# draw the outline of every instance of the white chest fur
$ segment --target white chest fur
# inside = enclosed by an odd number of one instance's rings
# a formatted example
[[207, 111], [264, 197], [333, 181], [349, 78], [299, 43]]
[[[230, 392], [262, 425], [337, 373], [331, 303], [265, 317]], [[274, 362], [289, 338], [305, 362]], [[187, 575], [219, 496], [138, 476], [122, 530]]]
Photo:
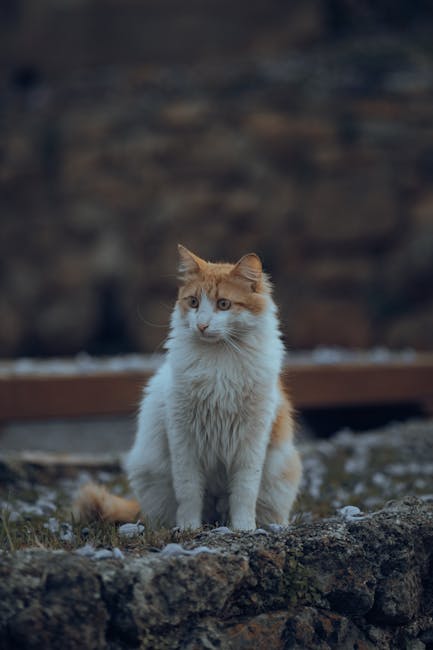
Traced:
[[167, 357], [172, 369], [172, 379], [170, 408], [170, 418], [178, 435], [188, 437], [191, 453], [195, 453], [203, 467], [210, 469], [220, 462], [227, 467], [248, 442], [250, 436], [260, 431], [261, 435], [269, 435], [268, 429], [277, 408], [278, 393], [277, 382], [281, 366], [282, 348], [276, 327], [272, 336], [251, 339], [243, 348], [241, 354], [225, 349], [224, 346], [186, 341], [180, 346], [174, 341]]

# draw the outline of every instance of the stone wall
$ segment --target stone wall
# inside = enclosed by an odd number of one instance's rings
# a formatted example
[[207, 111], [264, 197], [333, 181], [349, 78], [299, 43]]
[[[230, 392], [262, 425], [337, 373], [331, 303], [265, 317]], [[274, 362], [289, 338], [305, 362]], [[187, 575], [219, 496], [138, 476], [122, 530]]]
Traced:
[[0, 209], [1, 217], [0, 296], [0, 354], [71, 354], [84, 349], [97, 353], [135, 350], [154, 351], [162, 340], [175, 292], [176, 244], [179, 240], [205, 257], [233, 259], [250, 250], [258, 251], [274, 280], [286, 341], [293, 348], [326, 344], [433, 348], [433, 73], [429, 8], [423, 3], [364, 3], [356, 10], [343, 0], [337, 2], [249, 3], [248, 9], [230, 9], [223, 3], [190, 3], [179, 8], [173, 3], [34, 2], [4, 3], [0, 34], [1, 69], [4, 73], [0, 109]]
[[351, 519], [333, 518], [270, 533], [243, 534], [210, 532], [201, 534], [187, 549], [173, 543], [158, 553], [120, 559], [91, 559], [62, 551], [32, 550], [0, 555], [0, 638], [3, 649], [23, 648], [45, 649], [61, 647], [70, 650], [83, 647], [120, 649], [127, 648], [176, 649], [224, 648], [231, 649], [299, 649], [362, 648], [366, 650], [405, 648], [424, 650], [431, 648], [433, 635], [432, 562], [432, 506], [412, 498], [389, 506], [378, 513]]

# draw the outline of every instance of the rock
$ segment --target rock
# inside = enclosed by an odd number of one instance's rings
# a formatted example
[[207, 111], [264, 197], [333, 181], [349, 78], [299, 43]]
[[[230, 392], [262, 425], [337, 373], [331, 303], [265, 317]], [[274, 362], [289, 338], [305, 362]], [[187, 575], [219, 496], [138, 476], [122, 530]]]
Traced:
[[76, 556], [60, 553], [29, 552], [20, 556], [18, 565], [8, 567], [2, 558], [0, 591], [3, 604], [2, 613], [0, 617], [0, 629], [1, 645], [6, 648], [21, 647], [40, 649], [58, 647], [60, 638], [64, 648], [103, 648], [105, 644], [105, 629], [108, 619], [108, 615], [100, 596], [99, 578], [97, 572], [91, 569], [87, 561]]
[[293, 617], [289, 619], [282, 635], [285, 643], [285, 647], [301, 650], [305, 648], [312, 648], [322, 650], [328, 650], [328, 648], [361, 648], [365, 650], [373, 650], [376, 646], [367, 639], [365, 632], [349, 619], [333, 612], [322, 612], [310, 607], [299, 608]]
[[430, 586], [433, 555], [433, 505], [414, 498], [407, 498], [360, 519], [331, 518], [279, 530], [266, 536], [250, 534], [216, 535], [201, 533], [196, 541], [189, 542], [190, 552], [203, 546], [203, 540], [213, 552], [152, 554], [136, 557], [125, 556], [121, 563], [112, 557], [88, 558], [66, 553], [31, 550], [0, 554], [0, 644], [2, 648], [56, 648], [61, 637], [64, 649], [88, 647], [118, 649], [138, 646], [158, 650], [164, 648], [276, 648], [372, 648], [419, 647], [433, 632], [433, 598]]

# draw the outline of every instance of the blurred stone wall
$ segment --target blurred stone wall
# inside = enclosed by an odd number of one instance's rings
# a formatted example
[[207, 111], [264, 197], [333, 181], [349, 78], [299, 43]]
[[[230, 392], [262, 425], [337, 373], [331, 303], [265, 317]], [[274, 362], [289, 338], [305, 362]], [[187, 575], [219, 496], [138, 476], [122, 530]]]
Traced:
[[163, 339], [176, 287], [176, 242], [182, 242], [206, 258], [235, 260], [252, 249], [260, 254], [275, 283], [286, 343], [293, 349], [325, 344], [433, 348], [433, 49], [432, 12], [424, 2], [351, 2], [343, 0], [255, 1], [250, 3], [101, 0], [7, 0], [0, 7], [0, 349], [1, 355], [95, 353], [156, 350]]

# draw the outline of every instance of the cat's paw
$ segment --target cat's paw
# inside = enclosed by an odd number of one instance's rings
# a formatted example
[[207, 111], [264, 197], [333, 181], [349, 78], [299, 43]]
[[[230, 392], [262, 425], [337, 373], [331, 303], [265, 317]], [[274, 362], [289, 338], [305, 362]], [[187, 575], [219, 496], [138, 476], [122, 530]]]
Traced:
[[200, 529], [202, 526], [201, 522], [191, 521], [186, 521], [183, 523], [177, 524], [172, 530], [176, 533]]
[[256, 525], [255, 518], [247, 517], [238, 517], [233, 519], [232, 524], [232, 529], [239, 531], [252, 531], [256, 529]]
[[180, 530], [189, 530], [193, 529], [194, 530], [200, 528], [202, 524], [200, 518], [194, 515], [186, 513], [180, 512], [178, 511], [176, 519], [176, 528]]

